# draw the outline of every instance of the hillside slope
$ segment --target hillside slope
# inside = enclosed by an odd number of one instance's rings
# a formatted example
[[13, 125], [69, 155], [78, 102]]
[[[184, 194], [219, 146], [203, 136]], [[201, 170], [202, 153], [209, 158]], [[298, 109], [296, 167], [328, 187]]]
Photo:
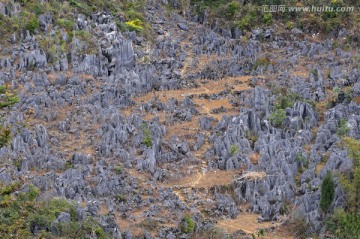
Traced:
[[[290, 24], [286, 25], [286, 19], [278, 15], [270, 22], [255, 21], [246, 26], [239, 24], [245, 13], [258, 14], [247, 10], [250, 3], [257, 6], [268, 2], [237, 3], [233, 15], [227, 15], [231, 1], [156, 1], [50, 1], [1, 1], [0, 6], [0, 92], [1, 96], [0, 173], [0, 238], [302, 238], [316, 236], [323, 238], [355, 238], [359, 235], [360, 95], [360, 73], [358, 41], [355, 24], [340, 25], [326, 32]], [[353, 15], [335, 15], [330, 19], [356, 19], [358, 12]]]

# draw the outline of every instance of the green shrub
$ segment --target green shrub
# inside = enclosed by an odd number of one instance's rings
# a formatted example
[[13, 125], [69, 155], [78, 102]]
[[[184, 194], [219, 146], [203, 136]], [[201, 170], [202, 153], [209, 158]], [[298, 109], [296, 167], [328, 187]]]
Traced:
[[340, 208], [335, 210], [334, 214], [327, 220], [326, 224], [328, 231], [337, 238], [349, 239], [356, 238], [360, 235], [360, 207], [359, 203], [360, 199], [360, 141], [349, 137], [343, 137], [342, 140], [343, 145], [347, 148], [349, 157], [353, 160], [353, 167], [351, 172], [343, 173], [341, 176], [340, 181], [346, 192], [347, 196], [347, 200], [345, 208]]
[[322, 211], [326, 212], [330, 207], [335, 195], [335, 185], [331, 172], [328, 172], [325, 176], [322, 183], [321, 188], [320, 207], [322, 210]]
[[146, 146], [147, 147], [149, 148], [152, 147], [152, 142], [151, 138], [150, 131], [147, 127], [146, 129], [145, 127], [144, 132], [145, 137], [143, 142]]
[[0, 148], [1, 148], [8, 145], [10, 143], [11, 139], [11, 132], [10, 128], [6, 127], [4, 127], [0, 125]]
[[245, 31], [250, 30], [256, 26], [258, 25], [260, 16], [261, 16], [261, 13], [259, 8], [257, 5], [250, 3], [243, 5], [243, 6], [239, 15], [238, 13], [239, 18], [236, 20], [235, 25], [236, 26], [240, 28], [241, 30]]
[[232, 156], [236, 155], [234, 154], [236, 153], [240, 150], [239, 149], [238, 145], [231, 145], [230, 148], [230, 155]]
[[47, 202], [43, 202], [43, 206], [40, 210], [38, 214], [42, 214], [46, 215], [49, 219], [50, 221], [54, 220], [58, 217], [61, 212], [64, 212], [73, 213], [74, 208], [75, 210], [75, 206], [73, 203], [61, 198], [56, 198]]
[[295, 157], [295, 161], [298, 162], [299, 166], [300, 164], [301, 172], [303, 171], [303, 170], [308, 168], [309, 164], [309, 160], [300, 153]]
[[150, 231], [154, 231], [158, 226], [158, 221], [153, 219], [145, 219], [145, 220], [141, 222], [141, 227], [145, 229]]
[[333, 18], [335, 19], [329, 19], [325, 21], [324, 26], [325, 26], [323, 30], [326, 33], [330, 33], [337, 29], [341, 26], [341, 19], [337, 18]]
[[262, 22], [266, 24], [270, 24], [272, 23], [272, 19], [273, 17], [272, 13], [265, 13], [263, 14], [262, 15]]
[[336, 132], [337, 136], [341, 137], [346, 136], [349, 134], [350, 130], [348, 126], [347, 125], [347, 119], [343, 118], [345, 119], [340, 119], [338, 123], [338, 127]]
[[253, 68], [255, 71], [259, 66], [263, 66], [268, 67], [271, 63], [270, 58], [266, 57], [264, 57], [257, 59], [257, 60], [254, 65]]
[[57, 19], [55, 23], [57, 25], [61, 27], [66, 29], [67, 30], [73, 30], [75, 25], [75, 23], [73, 21], [65, 19], [59, 18], [61, 19]]
[[261, 227], [258, 231], [258, 237], [262, 237], [265, 236], [265, 230], [262, 228]]
[[0, 94], [5, 94], [6, 92], [6, 87], [4, 86], [0, 86]]
[[30, 33], [33, 34], [34, 34], [36, 28], [37, 29], [39, 26], [39, 22], [36, 16], [32, 17], [31, 17], [28, 22], [26, 26], [26, 29], [29, 30]]
[[286, 27], [289, 31], [290, 30], [294, 28], [296, 27], [294, 26], [296, 26], [294, 22], [290, 21], [287, 21], [286, 23]]
[[121, 168], [123, 167], [119, 166], [115, 168], [115, 170], [116, 174], [121, 174], [123, 169]]
[[125, 22], [125, 26], [126, 25], [128, 30], [130, 31], [134, 31], [141, 32], [143, 29], [143, 23], [140, 19], [136, 19], [134, 20]]
[[139, 1], [131, 1], [133, 2], [127, 1], [125, 4], [124, 11], [126, 19], [130, 20], [128, 21], [139, 19], [142, 21], [144, 20], [143, 14], [143, 10], [144, 6], [143, 2]]
[[327, 220], [326, 225], [327, 229], [334, 234], [337, 238], [348, 239], [358, 238], [360, 234], [360, 215], [358, 215], [352, 212], [348, 213], [345, 212], [344, 209], [337, 209], [329, 220]]
[[20, 188], [21, 184], [20, 182], [15, 182], [13, 183], [12, 183], [8, 185], [4, 186], [1, 188], [0, 189], [0, 194], [1, 196], [8, 195], [14, 192]]
[[251, 28], [251, 24], [253, 21], [253, 19], [249, 16], [245, 16], [245, 17], [236, 22], [236, 26], [242, 30], [249, 30]]
[[72, 161], [68, 161], [70, 160], [66, 161], [65, 166], [66, 169], [73, 169], [74, 167], [74, 163], [73, 165]]
[[37, 16], [38, 16], [44, 12], [44, 8], [42, 4], [38, 3], [36, 5], [35, 3], [32, 7], [32, 12]]
[[79, 2], [75, 0], [69, 0], [70, 7], [71, 6], [80, 7], [81, 6]]
[[274, 89], [273, 91], [273, 95], [279, 95], [276, 100], [274, 106], [275, 104], [276, 109], [285, 109], [289, 107], [293, 107], [296, 101], [301, 101], [307, 103], [313, 107], [315, 107], [315, 102], [310, 100], [307, 100], [303, 98], [295, 93], [291, 92], [288, 92], [285, 88], [281, 88], [279, 89]]
[[314, 70], [311, 70], [311, 74], [315, 77], [319, 76], [318, 75], [318, 71], [316, 69], [312, 69]]
[[188, 216], [185, 216], [182, 223], [181, 229], [183, 233], [190, 233], [194, 231], [195, 229], [195, 223], [191, 217], [191, 216], [186, 215]]
[[75, 36], [80, 39], [87, 41], [90, 41], [88, 40], [92, 37], [91, 36], [90, 32], [82, 30], [78, 30], [80, 31], [75, 31]]
[[115, 23], [117, 24], [117, 26], [121, 32], [125, 32], [127, 29], [127, 25], [125, 23], [117, 21], [119, 22]]
[[122, 202], [126, 202], [127, 201], [126, 196], [127, 195], [121, 194], [117, 195], [114, 196], [115, 200]]
[[283, 201], [279, 210], [280, 215], [284, 215], [289, 213], [291, 210], [291, 205], [290, 201], [285, 198], [284, 200], [283, 198]]
[[360, 215], [360, 203], [359, 205], [360, 197], [360, 141], [353, 139], [349, 137], [342, 138], [346, 148], [347, 148], [349, 157], [353, 160], [353, 166], [352, 170], [349, 175], [344, 175], [341, 180], [342, 185], [345, 189], [348, 196], [347, 207], [348, 210], [357, 214], [355, 215]]
[[26, 195], [27, 195], [27, 196], [30, 201], [34, 201], [37, 197], [39, 195], [39, 191], [35, 186], [31, 185], [29, 186], [29, 190]]
[[[16, 168], [17, 168], [20, 172], [22, 164], [23, 160], [21, 157], [20, 158], [14, 159], [13, 163]], [[1, 139], [1, 135], [0, 137], [0, 141], [2, 141]], [[1, 149], [1, 144], [3, 143], [0, 143], [0, 147]], [[6, 145], [9, 141], [5, 143]]]
[[226, 18], [231, 19], [233, 18], [235, 14], [240, 12], [240, 3], [237, 1], [232, 1], [232, 2], [226, 5], [225, 7], [224, 14]]
[[106, 235], [103, 229], [99, 226], [97, 226], [95, 230], [95, 233], [98, 239], [102, 239], [106, 238]]
[[18, 96], [14, 95], [15, 94], [9, 93], [7, 92], [3, 98], [1, 99], [0, 100], [0, 108], [3, 108], [12, 106], [17, 103], [19, 102], [19, 100]]
[[286, 117], [286, 111], [283, 109], [276, 109], [275, 111], [271, 113], [270, 117], [270, 121], [275, 127], [279, 127], [281, 126], [283, 121]]
[[297, 212], [293, 214], [289, 220], [289, 230], [294, 234], [295, 238], [303, 239], [307, 238], [307, 231], [309, 227], [309, 224], [304, 216], [299, 214], [298, 212]]
[[38, 228], [41, 230], [45, 230], [45, 231], [50, 229], [51, 222], [47, 216], [46, 215], [36, 214], [31, 214], [27, 219], [27, 224], [29, 225], [29, 229], [32, 231], [35, 229], [33, 228]]
[[294, 103], [299, 100], [302, 100], [301, 97], [296, 94], [289, 92], [290, 93], [286, 93], [286, 95], [282, 95], [276, 99], [275, 106], [277, 109], [285, 109], [289, 107], [293, 107]]

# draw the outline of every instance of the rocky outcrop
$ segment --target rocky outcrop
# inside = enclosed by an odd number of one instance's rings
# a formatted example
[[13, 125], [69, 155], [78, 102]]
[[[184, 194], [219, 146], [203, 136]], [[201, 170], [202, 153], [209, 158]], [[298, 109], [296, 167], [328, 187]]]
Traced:
[[[36, 186], [40, 191], [39, 199], [61, 197], [78, 202], [77, 216], [81, 222], [88, 216], [96, 218], [103, 230], [113, 238], [137, 238], [130, 229], [132, 224], [144, 229], [144, 238], [189, 238], [181, 228], [184, 216], [189, 214], [195, 225], [195, 232], [209, 231], [220, 218], [234, 219], [241, 215], [243, 203], [249, 203], [248, 211], [259, 214], [259, 221], [280, 221], [290, 205], [294, 205], [308, 223], [310, 232], [322, 229], [324, 217], [319, 208], [321, 182], [328, 171], [339, 173], [349, 172], [354, 164], [340, 143], [339, 125], [343, 125], [346, 136], [360, 140], [360, 82], [360, 70], [356, 66], [358, 53], [336, 49], [330, 40], [321, 43], [307, 39], [300, 29], [292, 29], [286, 38], [278, 34], [276, 29], [257, 29], [247, 33], [216, 24], [208, 24], [208, 14], [183, 17], [176, 12], [166, 13], [166, 6], [180, 7], [180, 1], [148, 1], [145, 5], [145, 18], [153, 28], [151, 41], [136, 32], [120, 31], [116, 23], [124, 24], [124, 16], [113, 16], [109, 13], [100, 12], [89, 15], [74, 14], [73, 34], [56, 25], [53, 15], [47, 12], [38, 15], [40, 34], [27, 32], [15, 33], [8, 39], [12, 44], [0, 45], [0, 84], [16, 91], [20, 101], [10, 110], [2, 110], [3, 124], [11, 129], [12, 141], [0, 150], [0, 182], [7, 185], [18, 181]], [[280, 126], [275, 127], [271, 121], [278, 99], [287, 95], [295, 97], [287, 100]], [[233, 181], [221, 186], [206, 181], [208, 175], [218, 170], [233, 176]], [[15, 18], [21, 10], [21, 4], [0, 3], [0, 14]], [[338, 178], [335, 178], [336, 192], [330, 210], [344, 205], [346, 198]], [[54, 235], [59, 235], [59, 224], [69, 221], [70, 213], [60, 211], [50, 228]], [[54, 42], [54, 48], [44, 47], [44, 42]], [[33, 227], [37, 234], [44, 228]], [[118, 227], [121, 222], [128, 228]], [[206, 81], [210, 86], [204, 87]]]

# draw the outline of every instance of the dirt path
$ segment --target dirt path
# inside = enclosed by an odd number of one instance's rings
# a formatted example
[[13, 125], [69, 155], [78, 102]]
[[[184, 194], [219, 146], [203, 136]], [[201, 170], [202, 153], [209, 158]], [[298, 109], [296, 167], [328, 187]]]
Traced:
[[218, 222], [217, 225], [224, 230], [229, 233], [233, 233], [240, 230], [243, 231], [248, 234], [257, 234], [258, 230], [261, 228], [269, 228], [277, 225], [275, 225], [270, 222], [264, 222], [260, 223], [256, 220], [259, 216], [258, 214], [250, 213], [241, 213], [234, 219], [225, 219]]
[[201, 172], [198, 172], [197, 177], [190, 185], [191, 188], [196, 186], [200, 181], [203, 177], [203, 174], [199, 173]]

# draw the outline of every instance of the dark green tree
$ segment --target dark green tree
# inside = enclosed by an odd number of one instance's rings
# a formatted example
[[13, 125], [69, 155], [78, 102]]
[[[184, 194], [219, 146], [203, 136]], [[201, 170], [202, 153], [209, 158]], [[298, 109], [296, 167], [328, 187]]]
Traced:
[[331, 172], [328, 172], [325, 176], [322, 183], [321, 188], [320, 206], [321, 210], [322, 210], [325, 212], [328, 210], [334, 198], [335, 194], [335, 184]]

